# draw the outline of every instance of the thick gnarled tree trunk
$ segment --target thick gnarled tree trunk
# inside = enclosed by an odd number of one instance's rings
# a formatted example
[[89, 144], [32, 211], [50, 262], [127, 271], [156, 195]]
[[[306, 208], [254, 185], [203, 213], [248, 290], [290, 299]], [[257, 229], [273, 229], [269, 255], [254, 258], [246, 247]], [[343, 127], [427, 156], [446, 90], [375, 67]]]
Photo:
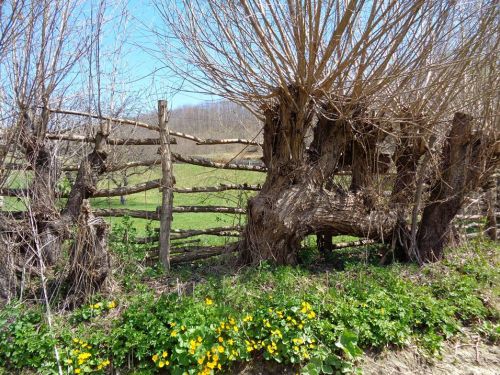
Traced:
[[[0, 299], [7, 299], [16, 293], [20, 267], [27, 267], [34, 270], [43, 263], [44, 267], [52, 267], [60, 258], [62, 243], [71, 238], [75, 244], [70, 255], [70, 267], [68, 279], [72, 292], [81, 295], [77, 300], [82, 301], [83, 291], [95, 291], [105, 284], [106, 277], [110, 276], [109, 257], [107, 250], [107, 224], [101, 220], [93, 220], [87, 199], [91, 197], [96, 188], [98, 176], [105, 171], [107, 155], [105, 148], [106, 141], [109, 131], [109, 124], [103, 124], [97, 134], [94, 150], [83, 159], [63, 211], [57, 207], [56, 187], [60, 172], [57, 156], [53, 151], [50, 142], [44, 138], [44, 134], [33, 130], [37, 129], [34, 115], [28, 112], [22, 117], [23, 121], [19, 127], [21, 144], [33, 176], [30, 185], [26, 190], [27, 210], [12, 232], [2, 231], [2, 239], [13, 245], [6, 255], [0, 259], [0, 284], [10, 290], [0, 294]], [[0, 217], [0, 226], [8, 224], [7, 217]]]
[[417, 236], [418, 251], [421, 262], [432, 262], [442, 258], [444, 248], [450, 238], [450, 224], [462, 206], [466, 194], [474, 180], [478, 180], [481, 169], [480, 151], [481, 147], [481, 139], [473, 135], [473, 118], [467, 114], [456, 113], [452, 122], [452, 127], [444, 145], [441, 161], [440, 170], [441, 174], [432, 187], [429, 199], [430, 203], [424, 208]]
[[[280, 115], [284, 109], [269, 111], [264, 128], [264, 161], [268, 169], [268, 175], [260, 193], [249, 201], [248, 210], [248, 221], [241, 245], [243, 262], [255, 264], [263, 260], [269, 260], [279, 264], [295, 264], [302, 240], [309, 234], [322, 233], [332, 231], [365, 237], [380, 239], [389, 236], [394, 225], [395, 215], [367, 207], [365, 190], [360, 188], [345, 190], [334, 181], [334, 174], [338, 169], [340, 161], [353, 141], [351, 124], [340, 116], [330, 107], [326, 107], [324, 115], [320, 117], [314, 130], [314, 138], [306, 154], [305, 149], [305, 131], [301, 134], [293, 133], [296, 138], [292, 141], [288, 141], [291, 131], [287, 129], [296, 127], [293, 114], [287, 114], [287, 123], [282, 122]], [[369, 149], [372, 155], [365, 154], [366, 160], [376, 158], [374, 150]]]
[[[268, 175], [260, 193], [248, 202], [248, 221], [240, 246], [243, 262], [254, 264], [267, 260], [280, 264], [294, 264], [297, 260], [297, 254], [305, 235], [317, 234], [318, 244], [327, 250], [333, 233], [351, 235], [378, 240], [392, 245], [398, 252], [400, 260], [417, 259], [422, 262], [440, 259], [443, 247], [449, 239], [450, 223], [462, 205], [466, 193], [476, 187], [480, 176], [484, 171], [484, 150], [489, 147], [480, 143], [480, 136], [472, 136], [472, 117], [457, 112], [451, 124], [451, 129], [443, 147], [439, 176], [427, 165], [430, 153], [428, 143], [435, 140], [428, 132], [423, 118], [406, 114], [398, 125], [402, 138], [393, 151], [394, 167], [397, 173], [388, 195], [383, 192], [390, 180], [380, 181], [380, 174], [387, 171], [387, 155], [381, 155], [379, 146], [386, 136], [380, 132], [376, 121], [371, 121], [359, 103], [351, 109], [349, 103], [324, 105], [324, 112], [314, 120], [304, 115], [300, 117], [291, 108], [296, 108], [285, 102], [268, 110], [264, 127], [264, 161], [268, 169]], [[337, 182], [336, 173], [350, 169], [352, 176], [349, 186]], [[307, 129], [312, 127], [313, 138], [307, 151], [305, 143]], [[298, 118], [309, 120], [298, 127], [295, 122]], [[434, 182], [430, 189], [425, 187], [424, 180]], [[420, 224], [416, 221], [421, 211], [422, 217]]]

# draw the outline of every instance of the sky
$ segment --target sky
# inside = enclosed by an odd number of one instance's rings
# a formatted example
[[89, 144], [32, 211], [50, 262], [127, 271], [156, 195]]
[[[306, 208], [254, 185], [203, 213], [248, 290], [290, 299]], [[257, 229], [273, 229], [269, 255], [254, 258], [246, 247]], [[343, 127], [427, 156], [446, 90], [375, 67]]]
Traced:
[[121, 61], [116, 62], [120, 66], [116, 69], [121, 71], [124, 90], [137, 91], [146, 103], [150, 101], [153, 107], [158, 99], [168, 99], [170, 108], [177, 108], [182, 106], [199, 104], [209, 101], [219, 100], [218, 98], [200, 94], [192, 91], [186, 82], [171, 73], [158, 52], [157, 38], [152, 34], [151, 30], [158, 29], [161, 22], [161, 18], [152, 0], [128, 0], [126, 4], [128, 15], [124, 28], [125, 32], [116, 32], [113, 20], [109, 25], [109, 30], [105, 32], [104, 43], [110, 45], [125, 40]]

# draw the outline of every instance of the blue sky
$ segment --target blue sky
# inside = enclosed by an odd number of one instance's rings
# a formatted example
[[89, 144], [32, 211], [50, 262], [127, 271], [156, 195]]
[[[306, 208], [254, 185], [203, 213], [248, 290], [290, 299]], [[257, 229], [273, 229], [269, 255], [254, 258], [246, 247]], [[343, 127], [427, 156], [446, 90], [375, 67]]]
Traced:
[[[126, 41], [122, 60], [118, 69], [123, 76], [121, 79], [126, 90], [138, 91], [145, 104], [155, 105], [157, 99], [168, 99], [172, 108], [188, 105], [198, 104], [203, 102], [217, 100], [217, 98], [193, 92], [181, 78], [172, 74], [157, 52], [158, 50], [156, 39], [150, 31], [161, 23], [160, 17], [152, 2], [148, 0], [129, 0], [126, 5], [130, 16], [126, 28]], [[121, 37], [120, 33], [116, 33], [111, 22], [109, 32], [105, 32], [105, 43], [112, 44]]]

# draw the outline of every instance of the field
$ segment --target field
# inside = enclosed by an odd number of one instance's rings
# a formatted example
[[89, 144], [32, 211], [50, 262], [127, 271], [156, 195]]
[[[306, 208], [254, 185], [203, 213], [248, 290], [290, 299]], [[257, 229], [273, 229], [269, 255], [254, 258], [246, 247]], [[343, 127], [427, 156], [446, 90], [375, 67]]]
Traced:
[[[183, 188], [205, 186], [215, 186], [221, 184], [258, 184], [264, 181], [265, 175], [259, 172], [215, 169], [186, 164], [174, 164], [174, 174], [176, 181], [175, 186]], [[254, 193], [250, 191], [238, 191], [233, 190], [213, 193], [202, 193], [174, 194], [174, 206], [186, 206], [186, 205], [244, 207], [248, 198]], [[141, 192], [126, 196], [126, 203], [122, 205], [119, 197], [95, 198], [91, 200], [93, 208], [124, 208], [132, 210], [144, 210], [155, 211], [157, 207], [161, 205], [161, 192], [157, 189]], [[201, 229], [225, 225], [234, 225], [239, 221], [238, 215], [211, 213], [174, 213], [173, 229]], [[146, 170], [142, 173], [134, 174], [129, 177], [129, 186], [152, 180], [161, 178], [161, 171], [159, 167]], [[11, 188], [22, 188], [28, 186], [31, 176], [26, 172], [12, 173], [6, 185]], [[4, 210], [23, 210], [24, 206], [22, 200], [12, 197], [5, 197], [4, 204]], [[111, 189], [116, 187], [115, 183], [108, 179], [103, 178], [98, 185], [98, 189]], [[143, 233], [148, 220], [138, 219], [132, 219], [139, 232]], [[121, 220], [118, 218], [109, 218], [111, 224]], [[159, 226], [158, 222], [152, 222], [153, 226]]]
[[[214, 169], [185, 164], [174, 164], [174, 173], [177, 187], [215, 186], [222, 183], [231, 184], [257, 184], [263, 182], [265, 175], [258, 172]], [[211, 206], [245, 207], [247, 199], [255, 192], [247, 191], [230, 191], [207, 193], [174, 194], [174, 206], [188, 206], [192, 205], [205, 206]], [[215, 227], [238, 225], [244, 219], [244, 215], [213, 213], [175, 213], [172, 225], [172, 229], [203, 229]], [[127, 196], [126, 205], [120, 204], [120, 197], [104, 198], [97, 198], [92, 200], [93, 207], [100, 208], [125, 208], [133, 210], [145, 210], [154, 211], [161, 203], [161, 195], [159, 189], [155, 189]], [[131, 176], [130, 185], [162, 177], [160, 172], [157, 168], [148, 171], [144, 174]], [[142, 219], [132, 219], [138, 236], [146, 235], [145, 228], [149, 221]], [[226, 239], [213, 236], [200, 236], [201, 244], [219, 244]], [[111, 225], [121, 222], [122, 218], [106, 218]], [[111, 188], [116, 187], [111, 183], [103, 183], [100, 188]], [[159, 221], [153, 221], [150, 225], [154, 228], [159, 226]]]

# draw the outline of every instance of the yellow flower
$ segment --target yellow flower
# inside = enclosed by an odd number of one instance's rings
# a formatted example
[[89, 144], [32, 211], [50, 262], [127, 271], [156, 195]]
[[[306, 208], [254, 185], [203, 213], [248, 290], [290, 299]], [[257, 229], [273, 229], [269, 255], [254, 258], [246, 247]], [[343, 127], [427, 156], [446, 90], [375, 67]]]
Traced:
[[177, 331], [175, 330], [173, 330], [170, 335], [172, 336], [170, 337], [176, 337], [177, 335]]
[[78, 355], [78, 359], [82, 361], [83, 361], [89, 358], [90, 356], [91, 358], [91, 353], [85, 352], [86, 353], [82, 353]]
[[205, 359], [204, 355], [203, 357], [198, 358], [197, 362], [198, 362], [199, 365], [203, 364], [203, 363]]
[[222, 346], [218, 346], [218, 349], [219, 353], [223, 353], [224, 351], [224, 347]]
[[183, 331], [187, 330], [186, 329], [186, 328], [183, 324], [181, 327], [182, 332]]
[[107, 304], [108, 309], [112, 309], [116, 307], [116, 302], [114, 301], [112, 301]]
[[198, 343], [201, 343], [202, 342], [202, 338], [203, 337], [199, 336], [197, 338]]
[[228, 344], [232, 346], [234, 343], [235, 342], [231, 339], [229, 339], [228, 342]]
[[301, 306], [302, 306], [301, 310], [299, 311], [304, 314], [305, 314], [311, 311], [312, 311], [312, 306], [307, 302], [302, 302]]
[[275, 335], [281, 338], [282, 338], [282, 334], [280, 330], [279, 329], [275, 329], [277, 330], [271, 331], [271, 334]]
[[163, 351], [162, 356], [162, 358], [166, 358], [168, 355], [169, 354], [165, 351]]
[[245, 322], [253, 321], [253, 317], [251, 315], [247, 315], [243, 320]]
[[165, 362], [164, 361], [160, 361], [158, 364], [159, 369], [160, 368], [163, 368], [165, 366]]
[[157, 362], [159, 358], [160, 357], [156, 354], [155, 353], [152, 357], [153, 362]]
[[224, 341], [223, 337], [219, 336], [218, 339], [218, 340], [220, 343], [224, 342]]
[[211, 298], [207, 297], [206, 299], [205, 297], [205, 304], [209, 306], [212, 305], [213, 305], [213, 300]]
[[309, 319], [312, 319], [316, 317], [316, 313], [314, 311], [310, 311], [307, 316], [308, 316]]
[[233, 327], [234, 332], [238, 332], [239, 330], [240, 329], [236, 326]]
[[74, 371], [75, 374], [80, 374], [81, 373], [81, 369], [80, 368], [76, 368]]
[[72, 364], [73, 363], [72, 359], [67, 359], [64, 361], [68, 364]]

